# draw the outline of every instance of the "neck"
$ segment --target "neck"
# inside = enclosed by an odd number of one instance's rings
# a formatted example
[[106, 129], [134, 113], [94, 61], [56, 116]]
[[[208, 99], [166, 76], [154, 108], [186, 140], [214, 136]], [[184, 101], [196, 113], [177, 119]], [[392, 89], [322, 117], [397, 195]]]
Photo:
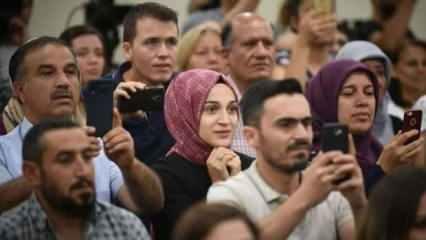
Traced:
[[[231, 77], [233, 80], [240, 94], [243, 95], [248, 88], [250, 84], [250, 82], [251, 81], [245, 80], [238, 80], [239, 78], [235, 76], [235, 75], [231, 73]], [[249, 84], [247, 84], [248, 82]]]
[[322, 66], [326, 64], [329, 60], [329, 55], [328, 48], [327, 44], [322, 46], [315, 46], [311, 48], [309, 56], [309, 69], [314, 75], [319, 71]]
[[56, 235], [58, 239], [84, 239], [85, 225], [86, 222], [84, 217], [71, 216], [59, 211], [50, 205], [42, 196], [43, 195], [36, 193], [37, 199], [38, 199], [43, 210], [44, 210], [51, 228]]
[[405, 86], [401, 84], [401, 96], [403, 100], [409, 104], [408, 108], [412, 108], [411, 107], [422, 94], [422, 92], [415, 88], [410, 88]]
[[[126, 82], [131, 82], [129, 81], [135, 82], [139, 82], [147, 85], [148, 86], [153, 86], [155, 85], [151, 82], [139, 75], [133, 67], [131, 68], [123, 74], [123, 80]], [[156, 85], [158, 85], [159, 84], [154, 84]]]
[[256, 165], [260, 175], [267, 184], [276, 191], [280, 193], [290, 195], [295, 192], [299, 185], [300, 172], [292, 174], [287, 174], [273, 167], [269, 164], [263, 159], [258, 157], [256, 160]]

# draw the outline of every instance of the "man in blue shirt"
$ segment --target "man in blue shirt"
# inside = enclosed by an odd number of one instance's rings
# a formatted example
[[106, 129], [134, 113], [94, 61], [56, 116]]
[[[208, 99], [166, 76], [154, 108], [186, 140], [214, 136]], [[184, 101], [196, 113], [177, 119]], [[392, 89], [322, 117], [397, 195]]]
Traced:
[[[156, 3], [149, 2], [134, 6], [126, 16], [123, 23], [124, 32], [123, 35], [123, 50], [126, 61], [120, 66], [118, 70], [109, 75], [105, 76], [104, 79], [113, 80], [117, 85], [115, 93], [115, 98], [120, 97], [125, 97], [129, 98], [128, 92], [134, 92], [141, 89], [155, 87], [166, 88], [169, 81], [172, 77], [176, 66], [176, 47], [178, 39], [178, 35], [177, 16], [175, 11], [163, 5]], [[135, 141], [136, 155], [140, 160], [149, 165], [161, 159], [168, 151], [174, 143], [174, 141], [167, 129], [164, 118], [163, 110], [144, 112], [142, 117], [134, 116], [125, 119], [124, 124], [125, 129], [129, 131]]]
[[[18, 49], [12, 57], [10, 64], [9, 73], [12, 80], [15, 92], [22, 105], [25, 118], [23, 122], [7, 135], [0, 137], [0, 212], [11, 208], [30, 196], [31, 188], [28, 182], [22, 176], [22, 143], [25, 135], [32, 126], [45, 119], [56, 118], [72, 118], [76, 116], [79, 99], [79, 72], [75, 57], [69, 47], [60, 40], [50, 37], [41, 37], [30, 41]], [[93, 161], [95, 172], [96, 195], [99, 200], [118, 202], [123, 206], [138, 213], [148, 214], [161, 209], [163, 202], [163, 196], [161, 186], [158, 177], [146, 166], [134, 157], [133, 141], [131, 137], [118, 123], [104, 138], [105, 152], [101, 152]], [[92, 154], [100, 152], [97, 138], [91, 137]], [[129, 143], [131, 147], [123, 148], [123, 143]], [[119, 115], [115, 114], [118, 120]]]

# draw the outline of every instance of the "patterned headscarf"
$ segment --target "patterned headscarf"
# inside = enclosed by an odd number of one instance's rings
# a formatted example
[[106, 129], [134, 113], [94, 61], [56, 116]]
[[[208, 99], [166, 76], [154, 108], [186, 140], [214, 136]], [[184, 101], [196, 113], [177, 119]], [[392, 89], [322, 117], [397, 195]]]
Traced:
[[213, 147], [206, 143], [200, 138], [199, 133], [200, 120], [203, 106], [211, 89], [218, 83], [222, 82], [228, 85], [237, 97], [237, 93], [230, 79], [223, 75], [214, 71], [201, 69], [194, 69], [180, 73], [175, 79], [173, 79], [168, 87], [165, 98], [165, 116], [166, 124], [171, 134], [174, 138], [176, 142], [169, 153], [174, 152], [193, 162], [204, 165]]

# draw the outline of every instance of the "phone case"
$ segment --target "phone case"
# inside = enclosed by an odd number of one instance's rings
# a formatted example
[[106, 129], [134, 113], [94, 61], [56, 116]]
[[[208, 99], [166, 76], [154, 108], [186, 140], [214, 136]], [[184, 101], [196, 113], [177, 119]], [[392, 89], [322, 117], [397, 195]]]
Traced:
[[83, 92], [85, 108], [86, 108], [87, 125], [92, 126], [96, 128], [96, 137], [102, 137], [112, 128], [113, 94], [114, 89], [115, 85], [112, 81], [101, 80], [90, 81], [87, 87]]
[[344, 153], [348, 153], [349, 150], [348, 145], [348, 130], [347, 126], [337, 123], [329, 123], [324, 125], [321, 129], [320, 135], [321, 143], [321, 150], [324, 152], [335, 150], [339, 150]]
[[165, 92], [164, 88], [148, 88], [129, 94], [131, 99], [120, 98], [118, 101], [118, 108], [121, 113], [130, 113], [135, 112], [139, 110], [146, 111], [162, 111], [163, 109]]
[[418, 130], [418, 134], [408, 139], [405, 144], [408, 144], [416, 140], [420, 137], [421, 130], [422, 116], [422, 111], [420, 110], [413, 110], [405, 112], [404, 117], [402, 129], [402, 132], [407, 132], [414, 129]]

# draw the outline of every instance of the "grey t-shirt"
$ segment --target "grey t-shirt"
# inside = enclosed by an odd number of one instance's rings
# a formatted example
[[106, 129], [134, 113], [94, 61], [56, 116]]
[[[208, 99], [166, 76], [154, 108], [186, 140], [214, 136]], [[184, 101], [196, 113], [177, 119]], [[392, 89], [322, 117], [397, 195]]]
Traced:
[[[288, 199], [288, 195], [284, 195], [277, 192], [268, 185], [259, 174], [257, 170], [255, 160], [250, 167], [250, 168], [231, 178], [225, 181], [216, 183], [210, 187], [207, 196], [207, 202], [223, 202], [239, 208], [246, 212], [255, 221], [259, 220], [271, 214], [280, 204]], [[293, 231], [287, 240], [331, 240], [338, 239], [339, 229], [342, 229], [344, 225], [349, 223], [353, 224], [353, 215], [348, 201], [338, 192], [331, 192], [326, 200], [309, 210], [301, 222]]]

